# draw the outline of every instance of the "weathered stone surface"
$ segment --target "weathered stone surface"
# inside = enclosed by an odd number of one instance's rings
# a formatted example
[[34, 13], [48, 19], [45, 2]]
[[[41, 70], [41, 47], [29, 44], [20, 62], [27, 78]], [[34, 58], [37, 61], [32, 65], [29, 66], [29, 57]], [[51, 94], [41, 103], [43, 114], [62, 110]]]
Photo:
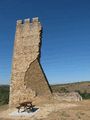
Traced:
[[40, 64], [40, 56], [41, 38], [41, 34], [42, 28], [40, 23], [38, 20], [38, 18], [33, 18], [31, 24], [29, 19], [25, 19], [23, 24], [22, 20], [18, 20], [17, 23], [15, 39], [14, 50], [13, 60], [12, 73], [11, 79], [10, 92], [10, 103], [9, 101], [10, 106], [15, 105], [16, 105], [20, 102], [24, 101], [29, 100], [37, 95], [50, 95], [51, 93], [51, 92], [50, 88], [43, 71]]
[[[25, 83], [28, 89], [31, 85], [31, 89], [35, 91], [36, 91], [36, 95], [47, 95], [49, 92], [48, 88], [49, 89], [47, 85], [47, 81], [45, 80], [45, 76], [43, 72], [38, 59], [37, 59], [34, 61], [33, 62], [29, 67], [25, 75], [25, 80], [24, 78], [25, 82]], [[36, 78], [39, 78], [39, 85], [38, 83], [38, 79]]]
[[53, 93], [54, 100], [55, 99], [61, 101], [70, 101], [68, 102], [75, 101], [82, 101], [82, 98], [79, 93], [75, 92], [63, 93], [62, 93], [56, 92], [58, 93]]

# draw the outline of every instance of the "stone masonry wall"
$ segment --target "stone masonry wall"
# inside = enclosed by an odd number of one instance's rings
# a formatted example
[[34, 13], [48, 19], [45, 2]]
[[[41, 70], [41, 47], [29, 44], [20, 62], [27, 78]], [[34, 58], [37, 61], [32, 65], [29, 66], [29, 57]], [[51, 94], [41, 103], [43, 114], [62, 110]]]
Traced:
[[37, 95], [50, 95], [51, 93], [51, 91], [48, 83], [41, 67], [40, 62], [40, 58], [41, 36], [41, 32], [42, 28], [40, 23], [38, 20], [38, 18], [33, 18], [31, 24], [29, 19], [25, 19], [23, 24], [21, 19], [17, 21], [16, 31], [14, 47], [13, 62], [12, 68], [12, 72], [10, 88], [10, 97], [9, 104], [10, 106], [14, 106], [20, 103], [21, 102], [28, 101], [33, 98]]

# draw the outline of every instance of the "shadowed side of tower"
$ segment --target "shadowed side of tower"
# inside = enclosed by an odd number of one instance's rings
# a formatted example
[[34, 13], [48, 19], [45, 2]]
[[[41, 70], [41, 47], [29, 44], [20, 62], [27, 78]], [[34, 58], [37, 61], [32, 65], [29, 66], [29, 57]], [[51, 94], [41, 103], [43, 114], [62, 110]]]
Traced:
[[40, 61], [40, 57], [41, 39], [41, 34], [42, 28], [40, 23], [38, 20], [38, 18], [33, 18], [31, 24], [29, 19], [25, 19], [23, 24], [22, 20], [18, 20], [17, 22], [16, 31], [15, 39], [14, 50], [13, 58], [12, 73], [11, 79], [10, 92], [10, 98], [9, 102], [10, 106], [14, 106], [21, 102], [27, 101], [31, 99], [31, 98], [35, 98], [35, 96], [40, 96], [51, 95], [51, 90], [47, 80], [41, 66]]

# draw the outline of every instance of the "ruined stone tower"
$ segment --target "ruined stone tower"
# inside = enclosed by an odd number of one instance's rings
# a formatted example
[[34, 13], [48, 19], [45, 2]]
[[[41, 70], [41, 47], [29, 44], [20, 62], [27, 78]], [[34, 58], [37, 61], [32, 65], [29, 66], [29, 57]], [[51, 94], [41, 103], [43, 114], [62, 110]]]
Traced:
[[41, 36], [42, 28], [40, 23], [38, 20], [38, 18], [33, 18], [31, 24], [29, 19], [25, 19], [23, 24], [22, 20], [18, 20], [17, 22], [16, 31], [14, 47], [13, 62], [12, 68], [12, 72], [10, 88], [10, 98], [9, 102], [10, 106], [16, 105], [21, 102], [25, 101], [29, 101], [30, 99], [35, 97], [36, 96], [40, 96], [51, 95], [51, 91], [48, 83], [44, 73], [40, 64], [40, 54], [41, 40]]

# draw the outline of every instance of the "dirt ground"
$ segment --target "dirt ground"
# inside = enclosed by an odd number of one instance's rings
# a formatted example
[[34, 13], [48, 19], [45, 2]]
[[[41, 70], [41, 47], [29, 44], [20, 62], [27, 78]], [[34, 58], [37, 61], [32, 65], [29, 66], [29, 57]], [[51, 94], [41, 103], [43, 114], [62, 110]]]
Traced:
[[40, 109], [36, 114], [31, 117], [29, 116], [30, 117], [23, 116], [25, 117], [15, 117], [15, 116], [10, 118], [10, 116], [8, 116], [8, 113], [14, 110], [8, 111], [8, 105], [0, 106], [0, 120], [90, 120], [90, 100], [82, 100], [84, 101], [76, 102], [55, 102], [57, 101], [52, 102], [48, 103], [50, 102], [40, 104], [39, 103], [37, 107]]

